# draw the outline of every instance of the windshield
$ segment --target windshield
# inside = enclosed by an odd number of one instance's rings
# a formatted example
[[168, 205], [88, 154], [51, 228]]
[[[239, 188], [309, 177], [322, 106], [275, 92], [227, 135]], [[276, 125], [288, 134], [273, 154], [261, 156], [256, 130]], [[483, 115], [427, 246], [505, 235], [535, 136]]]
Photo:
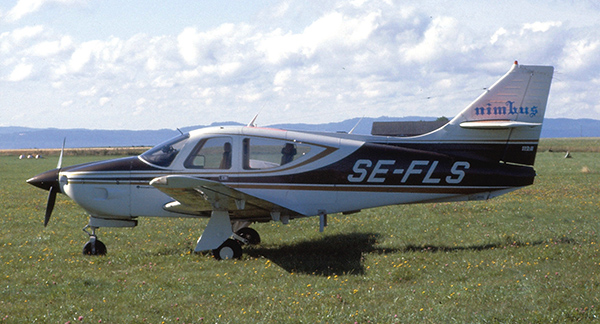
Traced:
[[186, 142], [189, 137], [189, 134], [184, 134], [158, 145], [142, 154], [140, 157], [149, 163], [159, 166], [163, 167], [167, 167], [171, 164]]

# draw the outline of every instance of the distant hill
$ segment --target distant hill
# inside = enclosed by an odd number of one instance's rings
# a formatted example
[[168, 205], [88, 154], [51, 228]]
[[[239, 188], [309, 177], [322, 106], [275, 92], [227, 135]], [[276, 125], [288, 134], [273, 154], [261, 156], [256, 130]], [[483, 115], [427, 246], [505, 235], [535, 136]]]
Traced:
[[546, 138], [557, 138], [580, 137], [600, 137], [600, 120], [590, 119], [570, 119], [564, 118], [550, 119], [546, 118], [543, 123], [541, 137]]
[[[166, 129], [133, 131], [127, 130], [100, 130], [78, 129], [40, 129], [21, 127], [0, 127], [0, 149], [57, 148], [61, 146], [63, 138], [67, 138], [67, 146], [71, 148], [92, 147], [154, 146], [159, 143], [177, 135], [179, 131]], [[267, 127], [295, 130], [335, 132], [348, 132], [354, 128], [353, 134], [370, 134], [373, 121], [431, 121], [436, 119], [431, 117], [405, 117], [401, 118], [385, 117], [378, 118], [354, 118], [339, 122], [320, 124], [305, 124], [297, 123], [268, 125]], [[588, 137], [600, 137], [600, 120], [590, 119], [568, 119], [564, 118], [552, 119], [547, 118], [544, 122], [541, 136], [545, 138]], [[242, 124], [231, 122], [215, 123], [209, 126], [238, 125]], [[185, 132], [206, 126], [195, 126], [180, 129]]]
[[59, 148], [62, 144], [63, 139], [66, 138], [66, 146], [73, 148], [94, 147], [144, 146], [152, 146], [172, 137], [179, 133], [175, 130], [148, 130], [138, 131], [116, 130], [63, 129], [39, 129], [16, 127], [0, 127], [0, 149]]

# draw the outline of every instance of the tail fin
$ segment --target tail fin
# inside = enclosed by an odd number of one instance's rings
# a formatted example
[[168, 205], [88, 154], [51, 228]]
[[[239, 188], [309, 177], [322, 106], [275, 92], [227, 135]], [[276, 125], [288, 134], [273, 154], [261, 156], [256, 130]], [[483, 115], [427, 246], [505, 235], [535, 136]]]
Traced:
[[475, 142], [483, 144], [488, 143], [496, 147], [494, 155], [498, 161], [521, 164], [533, 165], [547, 103], [553, 72], [553, 66], [533, 66], [519, 65], [516, 61], [511, 69], [484, 93], [442, 128], [444, 139], [461, 142]]

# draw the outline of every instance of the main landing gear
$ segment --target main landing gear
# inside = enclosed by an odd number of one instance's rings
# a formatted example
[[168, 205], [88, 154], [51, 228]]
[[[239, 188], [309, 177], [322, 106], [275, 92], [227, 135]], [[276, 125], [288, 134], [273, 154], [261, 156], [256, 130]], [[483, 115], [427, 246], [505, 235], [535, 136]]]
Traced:
[[260, 244], [261, 240], [259, 233], [255, 230], [251, 228], [247, 227], [245, 227], [240, 229], [235, 233], [234, 237], [238, 236], [246, 241], [241, 240], [237, 239], [240, 241], [245, 244], [253, 245], [257, 245]]
[[[84, 245], [83, 252], [84, 255], [106, 255], [107, 249], [104, 243], [97, 239], [96, 232], [97, 228], [86, 225], [83, 229], [84, 232], [90, 236], [89, 241]], [[87, 231], [87, 228], [91, 228], [91, 233]]]
[[240, 258], [242, 254], [242, 250], [241, 245], [258, 245], [261, 241], [260, 236], [257, 231], [249, 227], [245, 227], [240, 229], [233, 234], [233, 239], [229, 238], [222, 244], [218, 248], [213, 250], [213, 254], [215, 259], [219, 260], [230, 259], [236, 259]]

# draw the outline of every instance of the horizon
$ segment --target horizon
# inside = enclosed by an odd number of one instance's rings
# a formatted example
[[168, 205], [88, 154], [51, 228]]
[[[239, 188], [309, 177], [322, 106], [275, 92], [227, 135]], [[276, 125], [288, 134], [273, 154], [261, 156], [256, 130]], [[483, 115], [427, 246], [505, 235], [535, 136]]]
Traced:
[[[230, 125], [235, 126], [242, 126], [247, 125], [247, 123], [230, 120], [223, 121], [217, 121], [204, 125], [199, 124], [172, 128], [138, 129], [115, 129], [93, 128], [66, 128], [50, 127], [42, 128], [23, 126], [4, 126], [0, 125], [0, 129], [16, 128], [20, 128], [36, 130], [76, 130], [99, 131], [130, 131], [134, 132], [139, 131], [159, 131], [164, 130], [177, 131], [181, 129], [197, 129], [209, 127], [213, 127]], [[388, 119], [391, 121], [430, 121], [439, 118], [446, 118], [451, 121], [454, 116], [441, 116], [437, 117], [433, 116], [406, 116], [402, 117], [381, 116], [377, 117], [351, 117], [343, 120], [318, 123], [294, 122], [284, 122], [265, 125], [258, 123], [256, 127], [270, 127], [282, 125], [298, 125], [315, 126], [337, 124], [341, 124], [353, 121], [363, 120], [363, 119], [375, 121], [379, 119]], [[560, 117], [556, 118], [548, 117], [544, 117], [544, 120], [556, 120], [560, 119], [577, 121], [580, 120], [587, 120], [600, 122], [600, 118], [590, 118], [586, 117], [582, 118], [576, 118]]]
[[[73, 148], [106, 147], [134, 147], [145, 146], [152, 147], [179, 134], [178, 130], [165, 128], [152, 130], [114, 130], [77, 128], [73, 129], [13, 127], [0, 127], [0, 150], [19, 150], [54, 149], [59, 147], [66, 137], [66, 147]], [[435, 118], [413, 116], [412, 118], [391, 118], [375, 119], [368, 117], [364, 119], [357, 117], [338, 122], [319, 124], [294, 123], [267, 125], [259, 125], [258, 127], [276, 128], [286, 130], [316, 132], [338, 132], [343, 131], [348, 132], [354, 128], [353, 134], [360, 135], [371, 135], [372, 122], [379, 121], [433, 121]], [[600, 120], [588, 118], [577, 119], [567, 118], [546, 118], [542, 129], [541, 138], [600, 138]], [[184, 132], [188, 132], [204, 127], [215, 127], [228, 123], [224, 122], [218, 122], [212, 125], [199, 125], [179, 128]], [[235, 123], [239, 126], [244, 126], [246, 123]]]

